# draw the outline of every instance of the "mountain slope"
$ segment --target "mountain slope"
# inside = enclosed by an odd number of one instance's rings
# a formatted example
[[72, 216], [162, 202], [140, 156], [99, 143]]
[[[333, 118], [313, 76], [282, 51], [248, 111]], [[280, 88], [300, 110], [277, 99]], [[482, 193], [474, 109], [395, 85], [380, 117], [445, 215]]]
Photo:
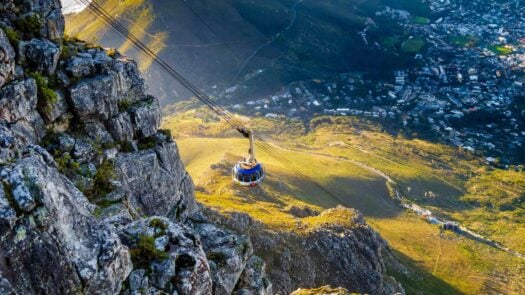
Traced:
[[[212, 221], [195, 199], [193, 181], [183, 165], [178, 148], [169, 131], [160, 129], [161, 117], [159, 100], [147, 93], [136, 62], [113, 50], [106, 50], [95, 44], [63, 36], [63, 21], [59, 1], [7, 1], [0, 4], [0, 241], [0, 294], [9, 294], [248, 294], [273, 295], [264, 260], [254, 253], [254, 247], [247, 231], [232, 231]], [[347, 272], [340, 275], [355, 290], [379, 295], [386, 290], [383, 285], [384, 267], [380, 250], [383, 245], [378, 235], [361, 221], [351, 222], [356, 213], [348, 209], [340, 209], [354, 213], [346, 216], [345, 240], [335, 229], [318, 225], [317, 229], [326, 233], [326, 237], [344, 241], [345, 248], [340, 251], [332, 251], [330, 262], [340, 254], [359, 257], [360, 264], [350, 272], [362, 274], [358, 279], [348, 278]], [[311, 284], [302, 278], [294, 278], [296, 287]], [[330, 278], [324, 274], [315, 283], [325, 285]], [[314, 259], [319, 256], [304, 248], [302, 252]], [[365, 245], [373, 250], [361, 253]]]
[[[228, 1], [177, 1], [159, 0], [155, 1], [130, 0], [122, 2], [97, 1], [163, 58], [200, 87], [211, 89], [212, 84], [223, 90], [240, 83], [248, 89], [234, 99], [241, 100], [269, 93], [293, 81], [329, 76], [335, 73], [354, 71], [368, 71], [372, 74], [381, 75], [400, 65], [413, 64], [413, 56], [377, 47], [385, 37], [392, 34], [403, 35], [402, 28], [395, 24], [375, 17], [375, 12], [387, 5], [395, 7], [406, 6], [416, 14], [428, 14], [425, 6], [418, 1], [381, 0], [369, 1], [348, 0], [328, 1], [293, 1], [289, 0], [253, 1], [242, 0]], [[181, 89], [166, 79], [164, 73], [144, 56], [137, 55], [122, 38], [118, 37], [88, 12], [67, 16], [67, 33], [87, 39], [96, 38], [105, 46], [116, 47], [140, 60], [142, 69], [147, 71], [147, 78], [153, 93], [171, 101]], [[358, 33], [364, 30], [368, 33], [366, 42]]]
[[[368, 225], [379, 233], [388, 243], [388, 249], [382, 252], [388, 274], [401, 283], [408, 294], [482, 294], [494, 292], [519, 295], [525, 288], [523, 284], [525, 260], [463, 234], [442, 231], [438, 225], [429, 223], [425, 217], [403, 208], [396, 198], [396, 190], [408, 204], [415, 203], [432, 212], [434, 217], [457, 221], [463, 226], [516, 251], [523, 252], [523, 206], [518, 205], [512, 210], [501, 210], [490, 206], [476, 205], [464, 200], [465, 196], [491, 200], [495, 203], [504, 202], [519, 202], [524, 176], [518, 172], [488, 169], [482, 158], [439, 144], [388, 135], [377, 125], [352, 117], [322, 117], [311, 120], [307, 132], [304, 125], [292, 119], [238, 118], [253, 128], [290, 162], [284, 162], [274, 155], [256, 148], [257, 158], [267, 167], [267, 177], [260, 187], [253, 189], [240, 188], [232, 184], [230, 174], [231, 162], [246, 153], [247, 142], [229, 130], [229, 126], [203, 109], [178, 112], [164, 118], [163, 126], [172, 130], [180, 148], [182, 159], [196, 183], [196, 199], [216, 211], [217, 219], [233, 228], [249, 225], [256, 253], [264, 257], [274, 257], [265, 261], [279, 268], [289, 252], [300, 253], [292, 244], [270, 252], [266, 238], [275, 236], [276, 246], [280, 238], [310, 230], [317, 215], [338, 205], [359, 209]], [[273, 267], [269, 267], [269, 274], [276, 286], [286, 286], [276, 273], [272, 273]], [[345, 226], [342, 219], [326, 217], [325, 221]], [[472, 180], [465, 179], [465, 171], [473, 171]], [[313, 181], [320, 184], [331, 193], [321, 190]], [[300, 168], [302, 175], [297, 172], [294, 166]]]

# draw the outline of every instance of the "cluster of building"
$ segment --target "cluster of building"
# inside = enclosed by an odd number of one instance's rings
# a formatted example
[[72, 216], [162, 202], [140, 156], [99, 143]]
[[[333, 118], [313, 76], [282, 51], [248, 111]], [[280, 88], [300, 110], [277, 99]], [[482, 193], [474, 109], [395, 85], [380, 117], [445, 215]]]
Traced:
[[525, 155], [525, 4], [518, 0], [497, 1], [477, 0], [424, 0], [433, 12], [428, 22], [414, 21], [408, 12], [388, 8], [376, 13], [376, 17], [390, 18], [400, 23], [408, 34], [426, 40], [426, 48], [414, 56], [416, 66], [397, 69], [386, 79], [366, 79], [358, 74], [343, 74], [329, 81], [312, 80], [293, 83], [278, 93], [262, 99], [250, 101], [236, 107], [254, 111], [268, 117], [290, 116], [307, 118], [319, 114], [360, 116], [388, 123], [389, 128], [440, 139], [464, 149], [486, 155], [489, 160], [504, 163]]

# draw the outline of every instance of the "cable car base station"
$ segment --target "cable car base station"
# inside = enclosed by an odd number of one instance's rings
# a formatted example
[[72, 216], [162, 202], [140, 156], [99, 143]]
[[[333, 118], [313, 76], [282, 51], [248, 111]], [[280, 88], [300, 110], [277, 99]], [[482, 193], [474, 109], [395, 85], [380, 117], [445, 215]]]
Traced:
[[249, 139], [249, 157], [237, 162], [235, 166], [232, 169], [232, 180], [239, 185], [247, 187], [256, 186], [262, 182], [265, 177], [265, 171], [263, 165], [260, 163], [258, 163], [255, 157], [254, 146], [254, 138], [253, 131], [249, 130], [242, 130], [241, 132], [243, 136]]

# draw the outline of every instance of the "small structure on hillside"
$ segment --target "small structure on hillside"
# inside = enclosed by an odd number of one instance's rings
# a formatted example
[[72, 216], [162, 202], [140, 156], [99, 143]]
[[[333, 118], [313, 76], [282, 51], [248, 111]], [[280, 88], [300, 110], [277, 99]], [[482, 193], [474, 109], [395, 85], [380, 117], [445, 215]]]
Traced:
[[443, 230], [448, 231], [459, 232], [459, 224], [457, 222], [453, 222], [447, 221], [448, 222], [444, 222], [441, 227], [442, 229]]

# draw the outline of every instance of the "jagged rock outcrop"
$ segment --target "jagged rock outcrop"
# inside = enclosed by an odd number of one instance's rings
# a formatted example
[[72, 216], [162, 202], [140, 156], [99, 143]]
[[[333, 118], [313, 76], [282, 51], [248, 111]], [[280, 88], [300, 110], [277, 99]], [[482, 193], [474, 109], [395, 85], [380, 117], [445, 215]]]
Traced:
[[[226, 227], [236, 232], [249, 233], [253, 243], [256, 255], [260, 256], [266, 261], [274, 291], [279, 294], [289, 294], [299, 288], [313, 288], [327, 284], [344, 287], [352, 292], [374, 294], [389, 294], [403, 291], [402, 287], [393, 280], [385, 281], [386, 271], [382, 256], [387, 245], [385, 241], [364, 222], [361, 214], [354, 210], [342, 207], [324, 210], [318, 217], [321, 222], [318, 226], [294, 232], [278, 232], [269, 230], [259, 223], [243, 213], [233, 213], [224, 215], [210, 209], [206, 210], [206, 214], [213, 222]], [[322, 220], [330, 220], [330, 215], [348, 216], [350, 225], [323, 223]]]
[[59, 0], [6, 0], [0, 4], [0, 294], [271, 294], [271, 285], [266, 278], [262, 261], [252, 255], [253, 249], [247, 237], [229, 232], [213, 225], [201, 217], [194, 196], [193, 182], [183, 167], [176, 144], [168, 133], [159, 129], [161, 116], [158, 100], [148, 95], [135, 62], [121, 55], [75, 39], [63, 38], [63, 22]]
[[[183, 166], [177, 147], [168, 132], [160, 130], [161, 114], [158, 100], [148, 94], [135, 62], [115, 52], [71, 38], [63, 38], [63, 24], [59, 0], [6, 0], [0, 6], [0, 293], [29, 294], [248, 294], [269, 295], [274, 293], [287, 294], [299, 287], [315, 287], [329, 283], [356, 292], [376, 294], [397, 290], [384, 282], [385, 268], [380, 255], [386, 243], [366, 225], [358, 213], [344, 208], [337, 208], [320, 214], [342, 213], [349, 216], [351, 225], [326, 224], [294, 233], [271, 232], [244, 214], [232, 214], [229, 218], [210, 212], [204, 216], [194, 198], [193, 182]], [[319, 213], [308, 208], [291, 207], [286, 209], [296, 217], [315, 218]]]
[[201, 237], [203, 247], [209, 260], [210, 268], [212, 271], [214, 284], [213, 285], [213, 294], [220, 295], [227, 294], [231, 294], [235, 288], [248, 261], [253, 253], [253, 248], [248, 238], [244, 236], [237, 236], [227, 231], [222, 230], [211, 224], [207, 223], [198, 223], [194, 226], [196, 231]]
[[0, 230], [2, 242], [0, 248], [0, 272], [20, 294], [34, 294], [73, 293], [83, 290], [87, 293], [96, 293], [100, 290], [105, 290], [109, 293], [117, 293], [131, 269], [130, 255], [116, 234], [109, 228], [96, 222], [91, 213], [94, 209], [81, 192], [66, 178], [59, 173], [52, 158], [44, 149], [28, 148], [26, 157], [2, 168], [0, 174], [2, 185], [0, 189]]
[[142, 289], [147, 294], [162, 292], [169, 294], [176, 292], [183, 294], [211, 294], [212, 286], [212, 276], [207, 258], [202, 248], [200, 240], [190, 228], [186, 226], [175, 224], [165, 218], [153, 217], [147, 219], [143, 219], [129, 224], [122, 229], [120, 233], [123, 240], [131, 250], [135, 268], [128, 282], [129, 289], [124, 290], [124, 294], [140, 294]]

